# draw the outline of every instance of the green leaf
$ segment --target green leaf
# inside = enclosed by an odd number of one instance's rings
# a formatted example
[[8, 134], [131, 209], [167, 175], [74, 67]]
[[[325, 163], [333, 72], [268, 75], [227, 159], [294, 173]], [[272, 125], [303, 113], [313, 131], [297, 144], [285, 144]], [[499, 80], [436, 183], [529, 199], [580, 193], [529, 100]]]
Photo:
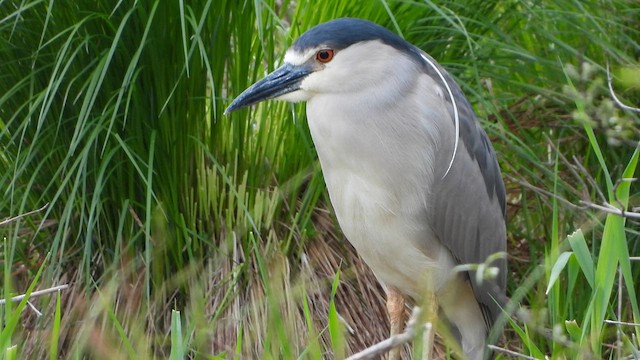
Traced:
[[332, 282], [331, 298], [328, 317], [328, 324], [330, 337], [335, 358], [340, 359], [345, 358], [344, 330], [344, 327], [341, 321], [335, 305], [335, 296], [339, 284], [340, 272], [341, 271], [337, 270], [333, 283]]
[[[633, 280], [630, 269], [629, 258], [629, 252], [626, 239], [625, 228], [625, 220], [621, 215], [608, 213], [606, 218], [595, 275], [595, 281], [598, 291], [594, 300], [594, 305], [592, 323], [593, 331], [591, 335], [592, 349], [598, 356], [601, 350], [600, 344], [605, 317], [608, 309], [619, 265], [623, 267], [623, 273], [626, 283], [633, 289]], [[628, 205], [628, 199], [630, 183], [624, 180], [615, 191], [616, 196], [611, 196], [609, 201], [613, 204], [622, 204], [624, 210]], [[631, 175], [635, 170], [638, 157], [638, 149], [637, 147], [625, 171], [625, 175]], [[635, 318], [639, 314], [637, 302], [633, 307]], [[630, 293], [635, 299], [635, 292], [631, 289]], [[610, 188], [610, 193], [614, 194], [614, 189]]]
[[322, 358], [322, 353], [320, 345], [318, 341], [319, 335], [315, 329], [313, 322], [313, 315], [309, 306], [307, 291], [305, 287], [302, 300], [303, 302], [303, 306], [304, 316], [310, 340], [308, 345], [299, 358], [306, 358], [317, 359]]
[[5, 359], [8, 360], [16, 360], [17, 358], [17, 352], [18, 348], [17, 345], [12, 345], [14, 346], [7, 347], [5, 350]]
[[574, 255], [585, 277], [592, 289], [594, 288], [594, 263], [592, 257], [585, 239], [581, 229], [578, 229], [573, 233], [568, 236], [568, 240]]
[[182, 327], [181, 323], [180, 312], [172, 309], [171, 320], [171, 346], [170, 359], [175, 360], [180, 360], [185, 359], [185, 350], [182, 337]]
[[[630, 303], [631, 303], [634, 322], [636, 323], [640, 322], [640, 309], [638, 304], [638, 300], [636, 292], [636, 285], [631, 268], [630, 257], [625, 234], [623, 228], [622, 235], [624, 238], [621, 247], [620, 268], [625, 282], [625, 286], [628, 293]], [[623, 174], [623, 179], [630, 179], [634, 177], [639, 159], [640, 155], [640, 143], [636, 148]], [[626, 209], [628, 206], [631, 181], [623, 181], [618, 187], [616, 193], [618, 199]], [[637, 338], [640, 337], [640, 327], [634, 327]], [[625, 224], [625, 219], [620, 220]]]
[[558, 258], [553, 266], [549, 279], [547, 288], [545, 294], [548, 294], [551, 288], [559, 277], [561, 272], [562, 272], [573, 253], [569, 252], [562, 252], [558, 257]]
[[60, 332], [61, 318], [61, 295], [59, 290], [56, 295], [56, 308], [54, 316], [54, 321], [53, 326], [51, 330], [51, 335], [49, 351], [49, 356], [50, 360], [54, 360], [58, 359], [58, 344]]
[[571, 340], [577, 343], [579, 343], [582, 335], [582, 331], [575, 320], [566, 320], [565, 323], [565, 328], [567, 332], [571, 338]]

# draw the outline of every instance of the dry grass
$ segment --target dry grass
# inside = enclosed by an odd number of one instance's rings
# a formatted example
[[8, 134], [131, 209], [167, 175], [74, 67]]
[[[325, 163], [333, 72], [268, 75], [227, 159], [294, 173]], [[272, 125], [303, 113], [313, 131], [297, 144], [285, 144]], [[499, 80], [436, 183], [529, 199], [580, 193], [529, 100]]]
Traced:
[[[151, 301], [152, 306], [146, 310], [143, 290], [144, 268], [134, 269], [131, 261], [123, 262], [117, 276], [89, 293], [74, 285], [79, 282], [74, 274], [60, 277], [71, 285], [61, 296], [63, 322], [59, 332], [62, 357], [70, 357], [77, 351], [96, 359], [128, 358], [122, 336], [109, 325], [117, 320], [130, 339], [135, 340], [132, 346], [138, 358], [147, 359], [166, 356], [170, 350], [165, 337], [156, 338], [158, 334], [169, 334], [171, 330], [171, 311], [177, 302], [186, 303], [185, 317], [192, 319], [203, 316], [190, 335], [194, 339], [201, 339], [198, 352], [214, 354], [235, 354], [241, 359], [262, 358], [273, 327], [271, 323], [275, 312], [286, 326], [288, 340], [295, 354], [302, 354], [309, 345], [311, 336], [316, 336], [324, 359], [334, 359], [328, 328], [328, 315], [331, 299], [331, 287], [337, 272], [341, 272], [335, 300], [336, 307], [345, 328], [346, 354], [353, 354], [387, 338], [389, 330], [384, 291], [367, 265], [360, 259], [351, 245], [336, 231], [335, 224], [327, 211], [315, 211], [314, 220], [319, 234], [306, 245], [298, 264], [291, 264], [289, 259], [271, 248], [259, 261], [255, 253], [247, 254], [239, 247], [229, 256], [219, 256], [197, 271], [188, 271], [192, 277], [185, 292], [177, 291], [163, 300]], [[52, 299], [42, 298], [32, 301], [45, 315], [38, 319], [32, 311], [23, 313], [24, 358], [47, 358], [49, 341], [56, 302]], [[305, 295], [317, 333], [310, 333], [307, 328], [302, 302]], [[270, 289], [265, 289], [260, 278], [260, 261], [264, 261], [270, 277]], [[247, 266], [251, 269], [245, 279], [233, 279], [239, 266]], [[445, 358], [445, 352], [442, 340], [437, 338], [436, 358]], [[403, 359], [410, 359], [410, 348], [405, 345]], [[239, 335], [242, 340], [241, 349], [237, 351]], [[198, 358], [197, 352], [192, 352], [189, 357]], [[291, 269], [302, 269], [294, 273]]]

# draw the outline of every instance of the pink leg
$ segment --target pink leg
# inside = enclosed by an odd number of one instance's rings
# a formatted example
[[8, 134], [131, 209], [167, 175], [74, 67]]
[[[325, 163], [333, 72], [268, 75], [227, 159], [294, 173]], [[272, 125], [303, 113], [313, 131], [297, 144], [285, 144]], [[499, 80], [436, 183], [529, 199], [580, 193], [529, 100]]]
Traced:
[[[405, 314], [405, 297], [395, 288], [389, 287], [387, 291], [387, 310], [389, 315], [390, 325], [390, 335], [393, 336], [399, 334], [404, 330]], [[389, 352], [389, 360], [400, 360], [401, 347], [396, 347]]]

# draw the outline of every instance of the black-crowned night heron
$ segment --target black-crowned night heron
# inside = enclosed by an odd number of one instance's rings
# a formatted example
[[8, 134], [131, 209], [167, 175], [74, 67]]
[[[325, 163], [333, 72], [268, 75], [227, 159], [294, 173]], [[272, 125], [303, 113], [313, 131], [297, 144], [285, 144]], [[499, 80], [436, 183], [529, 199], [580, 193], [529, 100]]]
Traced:
[[331, 21], [312, 28], [297, 39], [285, 55], [283, 65], [239, 95], [227, 108], [226, 113], [269, 99], [307, 102], [307, 118], [336, 216], [345, 235], [385, 288], [392, 333], [401, 332], [404, 322], [404, 298], [409, 297], [417, 303], [425, 303], [438, 313], [438, 306], [459, 338], [464, 352], [469, 359], [482, 359], [488, 331], [500, 314], [505, 296], [506, 262], [502, 257], [493, 264], [500, 272], [492, 279], [483, 279], [469, 272], [456, 271], [456, 265], [484, 263], [491, 254], [505, 251], [505, 189], [492, 145], [478, 122], [469, 102], [453, 79], [433, 58], [388, 30], [365, 20], [345, 18]]

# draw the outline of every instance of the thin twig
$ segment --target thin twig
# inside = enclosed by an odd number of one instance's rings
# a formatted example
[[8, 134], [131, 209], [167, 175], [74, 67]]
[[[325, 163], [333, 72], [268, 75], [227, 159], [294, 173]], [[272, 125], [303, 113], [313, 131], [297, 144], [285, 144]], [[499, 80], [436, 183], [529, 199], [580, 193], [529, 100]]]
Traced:
[[606, 202], [607, 198], [602, 191], [593, 177], [586, 169], [580, 161], [578, 161], [577, 157], [573, 156], [575, 167], [576, 165], [585, 176], [587, 180], [591, 185], [592, 187], [597, 193], [602, 202]]
[[618, 215], [627, 218], [636, 219], [640, 219], [640, 213], [627, 211], [615, 207], [609, 203], [605, 203], [605, 206], [600, 205], [589, 202], [588, 201], [580, 200], [580, 203], [588, 207], [595, 209], [612, 214]]
[[[619, 208], [624, 210], [626, 207], [622, 199], [619, 198], [618, 193], [618, 189], [621, 183], [626, 182], [632, 183], [638, 180], [637, 178], [622, 178], [617, 180], [612, 191], [614, 195], [615, 201], [619, 206]], [[640, 142], [638, 145], [640, 146]]]
[[613, 76], [610, 72], [609, 64], [607, 61], [606, 67], [607, 77], [607, 81], [609, 89], [610, 94], [616, 104], [621, 108], [625, 110], [636, 112], [640, 113], [640, 108], [633, 107], [623, 104], [616, 95], [612, 85]]
[[[573, 175], [576, 180], [580, 182], [582, 191], [579, 191], [577, 187], [575, 188], [571, 188], [571, 190], [578, 194], [583, 198], [588, 196], [588, 191], [589, 187], [582, 177], [578, 172], [576, 168], [580, 169], [570, 162], [560, 150], [556, 146], [556, 151], [561, 161], [565, 164], [567, 168]], [[576, 160], [575, 155], [572, 159], [575, 163]], [[545, 137], [549, 137], [546, 135], [545, 133]], [[588, 174], [587, 175], [588, 178]]]
[[536, 360], [538, 360], [534, 357], [533, 357], [516, 352], [508, 349], [489, 344], [488, 348], [494, 351], [504, 353], [513, 356], [525, 359]]
[[42, 316], [42, 312], [41, 312], [29, 301], [27, 301], [27, 304], [31, 310], [35, 313], [38, 318]]
[[508, 177], [523, 186], [531, 190], [555, 199], [567, 206], [573, 209], [578, 210], [584, 210], [584, 207], [581, 207], [573, 203], [566, 199], [551, 192], [535, 186], [531, 184], [525, 180], [514, 177], [507, 174], [504, 176]]
[[[58, 291], [67, 289], [69, 286], [68, 284], [64, 284], [62, 285], [56, 286], [51, 288], [35, 291], [32, 292], [29, 296], [29, 298], [31, 298], [51, 293]], [[12, 302], [18, 302], [22, 300], [26, 295], [22, 294], [24, 295], [18, 295], [13, 297], [9, 299], [8, 300]], [[1, 305], [5, 304], [7, 300], [5, 299], [0, 299], [0, 305]]]
[[39, 209], [30, 211], [26, 213], [17, 215], [18, 216], [8, 218], [4, 220], [0, 221], [0, 226], [3, 226], [9, 223], [17, 220], [21, 218], [35, 214], [44, 210], [48, 207], [48, 203]]
[[640, 323], [634, 323], [618, 321], [610, 320], [604, 320], [605, 323], [617, 325], [627, 326], [640, 327]]
[[389, 352], [393, 348], [403, 345], [411, 341], [416, 336], [416, 324], [420, 315], [421, 309], [418, 307], [414, 307], [412, 314], [403, 333], [392, 336], [357, 353], [347, 358], [347, 360], [375, 359], [380, 358], [382, 354]]

